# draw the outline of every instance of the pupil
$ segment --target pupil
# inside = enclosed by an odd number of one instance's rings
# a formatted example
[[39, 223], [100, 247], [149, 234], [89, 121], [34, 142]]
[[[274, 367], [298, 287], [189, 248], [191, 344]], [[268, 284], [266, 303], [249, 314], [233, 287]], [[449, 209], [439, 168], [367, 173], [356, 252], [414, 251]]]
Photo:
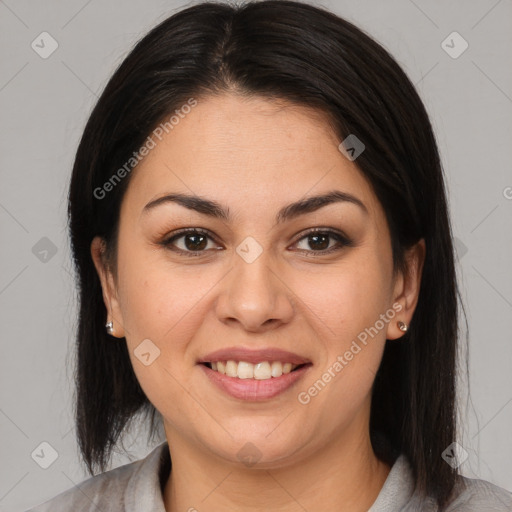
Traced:
[[[201, 249], [203, 249], [206, 245], [204, 242], [206, 241], [206, 237], [204, 235], [200, 234], [190, 234], [185, 237], [185, 244], [187, 248], [188, 249], [194, 251]], [[191, 244], [187, 243], [191, 240], [195, 240]], [[200, 238], [202, 238], [202, 241], [199, 241]]]
[[[320, 246], [317, 246], [317, 249], [324, 249], [328, 247], [329, 245], [329, 236], [322, 234], [319, 235], [311, 235], [310, 237], [313, 241], [314, 239], [313, 246], [319, 239], [323, 239], [323, 243], [320, 243]], [[314, 248], [311, 243], [311, 240], [310, 243], [310, 247]]]

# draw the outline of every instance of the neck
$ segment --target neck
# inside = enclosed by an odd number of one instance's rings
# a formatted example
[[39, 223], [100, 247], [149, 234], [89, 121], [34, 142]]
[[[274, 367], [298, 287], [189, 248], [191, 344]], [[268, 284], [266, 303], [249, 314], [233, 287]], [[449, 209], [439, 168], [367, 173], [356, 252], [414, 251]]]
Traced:
[[286, 512], [306, 510], [366, 512], [376, 499], [390, 471], [390, 466], [376, 458], [368, 435], [352, 436], [344, 436], [316, 451], [311, 455], [292, 465], [275, 467], [271, 469], [259, 469], [255, 466], [248, 468], [211, 456], [172, 433], [168, 432], [169, 445], [172, 449], [172, 470], [165, 486], [164, 497], [166, 512], [191, 511], [205, 512], [220, 510], [236, 510], [242, 512], [253, 512], [261, 510], [272, 512]]

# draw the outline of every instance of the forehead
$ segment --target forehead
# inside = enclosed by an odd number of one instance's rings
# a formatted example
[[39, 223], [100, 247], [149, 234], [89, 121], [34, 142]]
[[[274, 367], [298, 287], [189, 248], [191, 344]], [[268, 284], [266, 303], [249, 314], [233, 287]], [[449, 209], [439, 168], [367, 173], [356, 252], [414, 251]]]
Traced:
[[197, 100], [197, 105], [187, 113], [175, 118], [173, 127], [162, 133], [160, 139], [152, 135], [155, 145], [132, 172], [131, 180], [123, 202], [123, 207], [133, 213], [141, 211], [146, 203], [163, 193], [178, 192], [214, 198], [220, 203], [232, 206], [234, 210], [257, 208], [269, 213], [278, 209], [284, 203], [292, 202], [304, 197], [335, 189], [355, 195], [364, 201], [370, 212], [379, 206], [370, 185], [357, 166], [342, 155], [338, 148], [340, 141], [330, 127], [326, 116], [321, 112], [281, 101], [273, 101], [259, 97], [248, 98], [228, 94], [219, 96], [209, 96]]

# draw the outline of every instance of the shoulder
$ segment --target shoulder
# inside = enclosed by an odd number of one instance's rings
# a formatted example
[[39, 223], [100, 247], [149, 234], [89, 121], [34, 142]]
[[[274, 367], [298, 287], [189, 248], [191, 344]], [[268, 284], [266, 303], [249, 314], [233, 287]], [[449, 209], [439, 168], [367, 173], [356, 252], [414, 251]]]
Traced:
[[[396, 460], [376, 501], [369, 512], [441, 512], [433, 496], [425, 496], [417, 492], [410, 463], [405, 455], [401, 454]], [[512, 512], [512, 493], [485, 480], [469, 478], [459, 475], [456, 480], [449, 502], [444, 508], [442, 512]]]
[[[141, 461], [137, 461], [92, 477], [70, 488], [47, 501], [31, 509], [26, 512], [40, 512], [61, 511], [70, 510], [83, 512], [91, 510], [101, 510], [107, 512], [120, 511], [124, 510], [123, 502], [124, 492], [132, 475], [133, 475]], [[113, 504], [116, 504], [114, 509]]]
[[446, 512], [457, 512], [461, 511], [468, 512], [480, 512], [485, 510], [487, 512], [508, 512], [512, 511], [512, 493], [485, 480], [468, 478], [468, 477], [459, 476], [453, 492], [453, 497]]
[[91, 477], [26, 512], [88, 512], [122, 512], [134, 510], [157, 510], [157, 508], [137, 508], [139, 501], [145, 505], [161, 498], [159, 482], [159, 471], [162, 462], [162, 458], [168, 443], [162, 443], [144, 458]]

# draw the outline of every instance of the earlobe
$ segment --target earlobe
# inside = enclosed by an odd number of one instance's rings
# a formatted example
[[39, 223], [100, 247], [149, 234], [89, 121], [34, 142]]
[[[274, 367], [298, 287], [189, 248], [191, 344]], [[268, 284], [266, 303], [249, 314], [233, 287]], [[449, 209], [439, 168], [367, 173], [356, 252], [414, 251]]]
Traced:
[[406, 265], [405, 271], [400, 273], [396, 280], [394, 294], [394, 304], [398, 303], [401, 307], [396, 316], [396, 322], [391, 322], [388, 327], [387, 339], [397, 339], [404, 335], [410, 326], [411, 322], [419, 297], [421, 285], [421, 281], [426, 252], [426, 246], [423, 237], [413, 246], [407, 250], [405, 255]]
[[111, 336], [118, 337], [124, 337], [124, 332], [121, 312], [117, 296], [117, 291], [113, 276], [111, 271], [108, 267], [105, 256], [105, 243], [102, 237], [96, 236], [93, 240], [90, 247], [92, 260], [93, 260], [101, 285], [103, 298], [107, 313], [106, 327], [107, 331]]

